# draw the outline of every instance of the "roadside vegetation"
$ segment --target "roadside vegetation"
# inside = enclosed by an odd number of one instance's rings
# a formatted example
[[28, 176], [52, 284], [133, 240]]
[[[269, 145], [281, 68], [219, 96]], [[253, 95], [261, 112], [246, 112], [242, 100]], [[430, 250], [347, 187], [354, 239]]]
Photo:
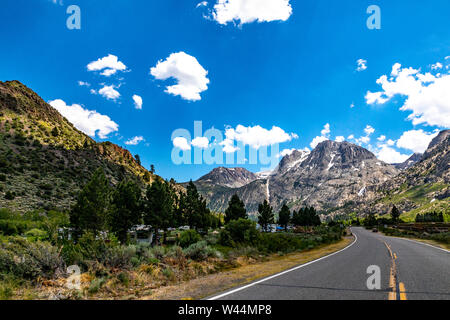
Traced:
[[448, 247], [450, 244], [450, 226], [448, 222], [448, 214], [443, 212], [438, 212], [434, 211], [416, 215], [414, 222], [404, 221], [401, 214], [395, 205], [394, 205], [389, 216], [385, 215], [381, 217], [370, 215], [364, 219], [353, 219], [350, 224], [357, 226], [363, 226], [369, 230], [379, 231], [389, 236], [404, 237], [417, 239], [434, 241], [443, 244]]
[[[244, 203], [236, 196], [232, 198], [224, 215], [212, 213], [192, 182], [188, 185], [185, 192], [177, 191], [173, 181], [155, 180], [144, 192], [134, 181], [125, 179], [113, 187], [100, 168], [93, 175], [79, 193], [77, 201], [68, 212], [39, 210], [23, 213], [5, 209], [0, 209], [0, 299], [136, 299], [151, 295], [154, 290], [238, 267], [244, 264], [256, 263], [294, 252], [302, 252], [340, 241], [346, 230], [339, 224], [322, 224], [314, 208], [304, 208], [297, 212], [291, 212], [286, 205], [276, 214], [267, 202], [260, 204], [258, 217], [250, 219], [246, 212]], [[71, 287], [73, 276], [67, 269], [74, 266], [80, 271], [79, 286]], [[147, 230], [145, 237], [139, 237], [137, 230]], [[274, 222], [278, 222], [278, 229], [274, 228]]]

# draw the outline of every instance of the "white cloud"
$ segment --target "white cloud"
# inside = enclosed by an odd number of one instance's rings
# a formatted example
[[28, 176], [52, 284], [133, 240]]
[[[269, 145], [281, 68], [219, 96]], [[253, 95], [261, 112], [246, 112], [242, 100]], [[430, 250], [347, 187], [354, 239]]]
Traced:
[[350, 140], [352, 140], [356, 137], [352, 134], [350, 135], [349, 135], [347, 139]]
[[78, 129], [90, 136], [95, 138], [96, 134], [102, 139], [106, 139], [110, 133], [118, 131], [118, 124], [111, 120], [108, 116], [100, 114], [96, 111], [88, 110], [77, 104], [69, 106], [61, 99], [57, 99], [49, 102], [50, 105], [58, 111], [74, 125]]
[[389, 146], [394, 146], [395, 145], [395, 141], [391, 139], [390, 139], [385, 143]]
[[313, 149], [317, 147], [317, 145], [325, 141], [329, 140], [329, 138], [320, 136], [318, 136], [314, 138], [310, 144], [310, 147]]
[[205, 137], [197, 137], [191, 141], [191, 145], [195, 147], [203, 149], [207, 149], [209, 146], [209, 140]]
[[90, 83], [82, 81], [78, 81], [78, 85], [81, 86], [83, 86], [90, 87]]
[[173, 143], [174, 147], [176, 147], [184, 151], [190, 150], [191, 148], [191, 147], [186, 138], [182, 137], [177, 137], [173, 139]]
[[[372, 126], [368, 125], [367, 125], [364, 130], [365, 134], [366, 135], [356, 139], [355, 138], [355, 143], [359, 145], [361, 145], [368, 144], [371, 140], [371, 136], [375, 131], [375, 130]], [[354, 138], [353, 136], [352, 140]]]
[[199, 3], [196, 5], [196, 8], [202, 7], [206, 7], [208, 4], [208, 2], [207, 1], [203, 1]]
[[150, 73], [152, 75], [159, 80], [166, 80], [173, 77], [177, 82], [177, 85], [167, 86], [166, 88], [166, 92], [175, 96], [180, 95], [184, 100], [195, 101], [201, 100], [200, 93], [207, 90], [210, 81], [207, 77], [208, 72], [200, 65], [196, 58], [183, 52], [176, 53], [172, 53], [165, 61], [159, 61], [155, 67], [151, 68]]
[[386, 140], [386, 136], [384, 135], [382, 135], [376, 139], [381, 142], [382, 142]]
[[365, 129], [364, 130], [364, 131], [368, 137], [369, 136], [372, 135], [375, 131], [375, 129], [369, 125], [367, 125]]
[[141, 136], [137, 136], [125, 142], [126, 145], [134, 145], [134, 146], [139, 144], [141, 142], [146, 140]]
[[241, 25], [247, 23], [258, 22], [287, 21], [292, 14], [292, 8], [288, 0], [217, 0], [212, 13], [212, 18], [220, 24], [225, 25], [231, 22], [237, 22]]
[[143, 105], [143, 101], [142, 97], [141, 97], [138, 95], [133, 95], [132, 100], [133, 98], [134, 104], [136, 109], [141, 110]]
[[318, 136], [314, 138], [310, 144], [310, 147], [313, 149], [317, 147], [317, 145], [325, 141], [329, 140], [329, 135], [331, 132], [329, 123], [327, 123], [321, 132], [321, 136]]
[[219, 143], [222, 147], [223, 152], [230, 154], [235, 152], [241, 149], [239, 149], [239, 148], [234, 145], [234, 141], [233, 140], [225, 139], [225, 140]]
[[383, 104], [389, 101], [394, 97], [398, 95], [402, 96], [406, 98], [404, 103], [400, 110], [403, 111], [412, 111], [408, 118], [415, 125], [422, 124], [450, 128], [450, 74], [441, 74], [421, 73], [420, 70], [409, 68], [402, 68], [400, 64], [396, 63], [393, 67], [390, 77], [384, 75], [377, 80], [377, 84], [381, 86], [383, 90], [379, 92], [367, 92], [365, 101], [369, 104]]
[[355, 106], [356, 105], [352, 102], [350, 106], [350, 108], [354, 108]]
[[371, 140], [371, 138], [367, 136], [363, 136], [356, 140], [357, 143], [361, 145], [362, 144], [368, 144]]
[[328, 122], [324, 127], [324, 128], [321, 132], [322, 136], [327, 136], [329, 135], [331, 131], [330, 129], [330, 125]]
[[284, 157], [292, 154], [296, 149], [294, 148], [292, 149], [285, 149], [280, 152], [279, 157]]
[[387, 145], [382, 145], [378, 151], [376, 153], [377, 158], [387, 163], [393, 164], [406, 162], [405, 161], [412, 155], [406, 155], [402, 154], [391, 147]]
[[280, 152], [277, 156], [277, 158], [281, 158], [292, 154], [295, 151], [306, 152], [310, 152], [310, 150], [309, 148], [299, 149], [294, 148], [292, 149], [285, 149]]
[[438, 134], [438, 132], [433, 133], [429, 133], [425, 132], [421, 129], [419, 130], [413, 130], [404, 132], [400, 138], [397, 142], [397, 147], [402, 148], [413, 151], [415, 153], [421, 153], [425, 152], [433, 138], [435, 138]]
[[436, 70], [441, 69], [443, 68], [443, 64], [439, 62], [436, 62], [438, 63], [432, 65], [431, 68], [432, 70]]
[[235, 129], [233, 128], [227, 128], [225, 132], [226, 139], [221, 143], [227, 150], [233, 152], [234, 146], [234, 141], [242, 142], [244, 145], [248, 145], [255, 149], [289, 141], [298, 138], [298, 135], [291, 133], [292, 134], [287, 133], [282, 129], [278, 127], [274, 126], [269, 130], [265, 129], [258, 125], [253, 127], [246, 127], [242, 125], [238, 125]]
[[114, 74], [118, 71], [126, 71], [127, 68], [125, 64], [119, 60], [117, 56], [110, 54], [108, 56], [104, 57], [92, 62], [87, 65], [87, 69], [90, 71], [104, 71], [100, 74], [107, 77], [108, 77]]
[[114, 85], [108, 86], [105, 85], [105, 86], [98, 91], [98, 93], [104, 97], [109, 100], [116, 100], [121, 96], [119, 92], [116, 90]]
[[337, 142], [344, 142], [345, 141], [345, 137], [343, 136], [337, 136], [335, 140]]
[[355, 69], [359, 72], [363, 71], [367, 69], [367, 60], [362, 59], [358, 59], [360, 60], [357, 60], [357, 69]]

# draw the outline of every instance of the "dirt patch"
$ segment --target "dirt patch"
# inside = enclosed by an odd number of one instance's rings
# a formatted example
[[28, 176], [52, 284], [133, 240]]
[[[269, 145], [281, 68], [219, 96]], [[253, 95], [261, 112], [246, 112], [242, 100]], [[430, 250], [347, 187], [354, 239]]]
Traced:
[[352, 237], [347, 237], [337, 243], [322, 246], [312, 250], [284, 255], [285, 256], [274, 255], [270, 257], [268, 261], [250, 264], [243, 262], [241, 266], [231, 270], [199, 278], [172, 286], [168, 286], [153, 290], [151, 295], [141, 298], [148, 300], [195, 300], [204, 298], [230, 289], [234, 287], [247, 284], [254, 281], [283, 271], [317, 259], [342, 249], [349, 245], [355, 239]]

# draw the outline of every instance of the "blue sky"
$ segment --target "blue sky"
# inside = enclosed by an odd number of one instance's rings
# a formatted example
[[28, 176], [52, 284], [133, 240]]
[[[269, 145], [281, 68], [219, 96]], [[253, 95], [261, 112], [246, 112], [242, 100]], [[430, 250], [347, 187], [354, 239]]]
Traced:
[[[424, 149], [436, 132], [450, 126], [450, 32], [448, 15], [450, 4], [449, 0], [434, 0], [428, 4], [418, 0], [399, 1], [252, 0], [223, 0], [221, 5], [215, 0], [199, 5], [200, 0], [121, 1], [117, 0], [75, 1], [31, 0], [3, 0], [0, 12], [0, 80], [20, 80], [57, 108], [81, 129], [99, 141], [109, 140], [139, 154], [145, 167], [155, 164], [157, 174], [180, 181], [196, 179], [218, 165], [194, 164], [175, 165], [171, 156], [173, 148], [172, 133], [181, 127], [194, 134], [194, 121], [202, 121], [204, 130], [214, 127], [230, 140], [220, 148], [241, 142], [255, 148], [278, 143], [280, 151], [308, 148], [325, 139], [345, 140], [365, 146], [385, 162], [396, 162]], [[66, 25], [68, 6], [74, 4], [81, 9], [81, 30], [69, 30]], [[367, 29], [367, 7], [377, 5], [381, 10], [381, 30]], [[241, 165], [253, 171], [263, 170], [264, 164], [248, 164]], [[133, 98], [136, 94], [143, 99], [142, 109], [137, 109]], [[264, 10], [264, 3], [274, 6]], [[191, 152], [199, 148], [190, 144]], [[177, 85], [167, 92], [166, 87]]]

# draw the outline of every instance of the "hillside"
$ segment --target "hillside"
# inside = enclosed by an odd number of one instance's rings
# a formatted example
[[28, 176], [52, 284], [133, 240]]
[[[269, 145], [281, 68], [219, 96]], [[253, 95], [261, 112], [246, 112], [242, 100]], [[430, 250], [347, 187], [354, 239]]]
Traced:
[[450, 215], [450, 130], [445, 130], [433, 139], [420, 161], [408, 169], [386, 182], [373, 188], [367, 202], [361, 206], [360, 212], [383, 214], [389, 211], [391, 204], [395, 204], [405, 215], [405, 217], [412, 218], [418, 213], [422, 213], [436, 210]]
[[97, 168], [102, 167], [113, 184], [126, 177], [138, 180], [143, 184], [157, 178], [136, 162], [129, 151], [109, 142], [98, 143], [77, 129], [66, 119], [29, 88], [17, 81], [0, 82], [0, 207], [6, 207], [22, 211], [43, 208], [68, 209], [73, 202], [79, 190], [87, 181]]

